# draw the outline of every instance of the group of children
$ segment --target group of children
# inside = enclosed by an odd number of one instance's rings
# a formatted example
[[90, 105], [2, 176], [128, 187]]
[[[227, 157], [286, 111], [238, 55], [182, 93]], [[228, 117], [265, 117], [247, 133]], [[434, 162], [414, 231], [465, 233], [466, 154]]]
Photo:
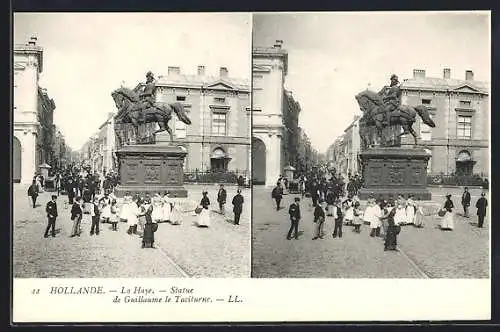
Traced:
[[[424, 227], [424, 216], [422, 207], [416, 203], [412, 194], [406, 200], [401, 194], [396, 201], [377, 200], [373, 198], [368, 199], [366, 208], [362, 211], [359, 200], [355, 199], [352, 195], [348, 195], [347, 199], [343, 201], [339, 198], [325, 202], [321, 199], [314, 205], [314, 223], [313, 240], [324, 238], [325, 234], [323, 228], [325, 220], [329, 217], [334, 218], [333, 238], [342, 237], [342, 229], [343, 225], [352, 226], [355, 233], [360, 233], [362, 224], [370, 225], [370, 237], [383, 237], [385, 240], [385, 250], [396, 250], [397, 237], [403, 225], [413, 225], [419, 228]], [[295, 220], [300, 217], [300, 212], [297, 213], [299, 198], [296, 198], [289, 211], [292, 222], [292, 225], [297, 223]], [[287, 238], [291, 238], [292, 228], [288, 233]]]

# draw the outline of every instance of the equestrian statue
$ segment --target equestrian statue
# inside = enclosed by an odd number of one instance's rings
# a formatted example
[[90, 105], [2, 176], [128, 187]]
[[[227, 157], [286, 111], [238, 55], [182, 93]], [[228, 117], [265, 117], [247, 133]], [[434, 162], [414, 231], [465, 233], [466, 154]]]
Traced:
[[144, 86], [139, 86], [135, 91], [124, 87], [121, 87], [111, 93], [113, 99], [118, 110], [118, 112], [115, 118], [115, 123], [131, 123], [134, 129], [134, 134], [137, 138], [139, 125], [150, 123], [157, 123], [159, 127], [152, 135], [165, 131], [169, 133], [171, 143], [173, 140], [173, 134], [171, 129], [167, 124], [172, 118], [172, 113], [175, 113], [179, 120], [190, 126], [191, 121], [184, 110], [183, 105], [178, 102], [173, 103], [155, 102], [155, 95], [156, 87], [153, 73], [150, 70], [146, 75], [146, 82]]
[[406, 135], [410, 133], [414, 137], [415, 145], [417, 145], [417, 134], [412, 127], [416, 120], [416, 113], [420, 116], [425, 124], [433, 128], [436, 126], [430, 116], [426, 106], [422, 105], [414, 106], [402, 105], [401, 100], [401, 90], [397, 75], [390, 76], [390, 86], [386, 86], [378, 93], [368, 90], [363, 91], [355, 97], [364, 116], [360, 119], [360, 134], [362, 141], [364, 147], [374, 146], [375, 141], [372, 134], [374, 128], [375, 135], [382, 146], [386, 146], [389, 139], [384, 133], [385, 128], [395, 125], [400, 125], [403, 130], [398, 136]]

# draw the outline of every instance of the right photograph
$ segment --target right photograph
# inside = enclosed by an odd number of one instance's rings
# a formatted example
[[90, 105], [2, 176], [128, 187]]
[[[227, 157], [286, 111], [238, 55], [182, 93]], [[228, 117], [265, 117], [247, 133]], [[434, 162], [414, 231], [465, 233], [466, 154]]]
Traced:
[[406, 278], [429, 279], [490, 278], [490, 147], [491, 13], [486, 11], [465, 12], [385, 12], [253, 13], [252, 88], [252, 278]]

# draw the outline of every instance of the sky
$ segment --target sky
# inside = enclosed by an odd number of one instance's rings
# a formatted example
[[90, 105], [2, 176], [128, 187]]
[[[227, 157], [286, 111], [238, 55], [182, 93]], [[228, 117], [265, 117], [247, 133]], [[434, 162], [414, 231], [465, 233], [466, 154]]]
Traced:
[[368, 88], [377, 91], [389, 83], [390, 75], [396, 73], [401, 80], [413, 77], [413, 69], [424, 69], [427, 77], [442, 77], [444, 68], [451, 68], [451, 78], [464, 79], [466, 70], [472, 70], [477, 81], [491, 81], [490, 18], [489, 12], [386, 12], [310, 13], [262, 13], [253, 15], [253, 46], [266, 47], [272, 46], [276, 40], [283, 40], [283, 48], [288, 51], [288, 74], [285, 80], [285, 88], [291, 90], [295, 99], [300, 103], [302, 110], [299, 123], [311, 140], [312, 145], [321, 152], [325, 151], [353, 120], [354, 115], [361, 115], [359, 107], [354, 98], [356, 94]]
[[144, 81], [146, 72], [150, 70], [157, 76], [167, 74], [168, 66], [180, 66], [182, 73], [196, 74], [198, 65], [205, 65], [207, 75], [218, 76], [219, 67], [228, 67], [229, 76], [250, 80], [251, 72], [251, 16], [247, 13], [14, 13], [13, 43], [26, 44], [32, 35], [38, 38], [37, 44], [44, 49], [43, 57], [44, 61], [39, 84], [55, 102], [54, 121], [65, 137], [66, 142], [74, 150], [80, 149], [106, 119], [109, 113], [117, 110], [110, 93], [122, 84], [131, 88]]

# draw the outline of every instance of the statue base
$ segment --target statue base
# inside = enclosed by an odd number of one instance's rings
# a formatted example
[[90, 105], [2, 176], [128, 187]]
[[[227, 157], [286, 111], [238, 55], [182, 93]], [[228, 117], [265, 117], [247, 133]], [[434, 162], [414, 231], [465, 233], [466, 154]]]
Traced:
[[398, 195], [402, 194], [406, 198], [411, 194], [415, 199], [426, 200], [431, 200], [432, 196], [430, 192], [427, 188], [427, 164], [430, 157], [423, 148], [416, 147], [412, 148], [388, 147], [384, 148], [371, 148], [360, 153], [360, 158], [362, 162], [362, 172], [364, 180], [363, 187], [357, 192], [360, 199], [365, 200], [371, 196], [376, 198], [383, 197], [383, 199], [397, 199]]
[[147, 145], [127, 145], [122, 147], [116, 151], [119, 167], [120, 183], [115, 189], [115, 195], [122, 198], [127, 192], [132, 195], [137, 194], [144, 195], [148, 194], [151, 196], [157, 193], [163, 194], [167, 191], [171, 193], [171, 197], [187, 197], [188, 191], [183, 187], [184, 176], [183, 167], [184, 159], [187, 154], [184, 148], [170, 144], [149, 144]]

